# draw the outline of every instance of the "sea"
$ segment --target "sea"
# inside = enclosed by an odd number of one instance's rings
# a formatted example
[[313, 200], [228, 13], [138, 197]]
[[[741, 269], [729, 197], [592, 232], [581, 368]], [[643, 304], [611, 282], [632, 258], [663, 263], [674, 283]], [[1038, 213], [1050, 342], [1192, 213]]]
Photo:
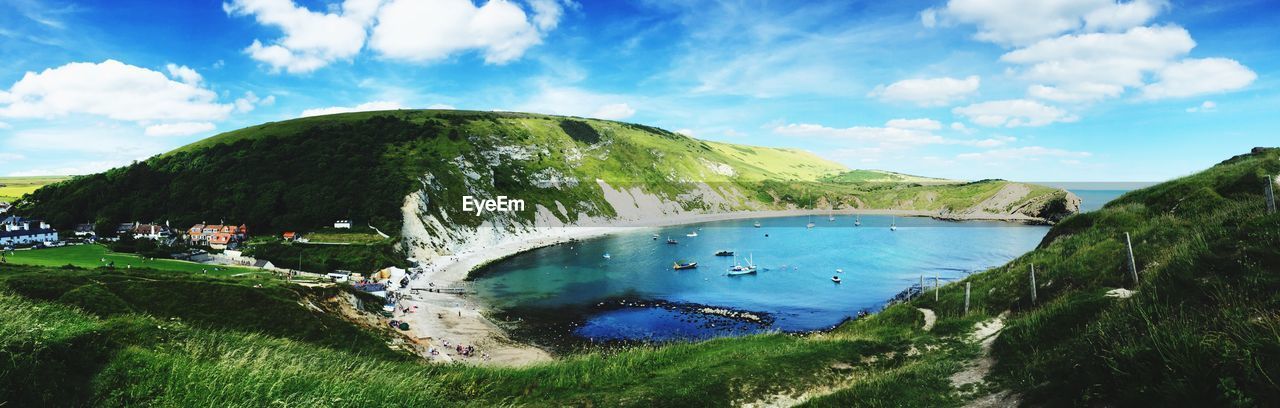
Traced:
[[[828, 330], [846, 320], [883, 308], [891, 299], [923, 281], [926, 290], [1005, 263], [1035, 248], [1050, 227], [991, 221], [950, 222], [921, 217], [822, 215], [818, 216], [729, 220], [658, 228], [638, 228], [617, 234], [537, 249], [496, 262], [472, 273], [477, 299], [518, 338], [542, 343], [694, 340], [774, 331], [801, 332]], [[1072, 190], [1083, 199], [1082, 210], [1089, 211], [1123, 194], [1126, 190]], [[758, 267], [756, 274], [729, 276], [729, 268], [751, 262]], [[676, 262], [697, 262], [695, 269], [673, 269]], [[735, 256], [715, 256], [718, 251], [732, 251]]]

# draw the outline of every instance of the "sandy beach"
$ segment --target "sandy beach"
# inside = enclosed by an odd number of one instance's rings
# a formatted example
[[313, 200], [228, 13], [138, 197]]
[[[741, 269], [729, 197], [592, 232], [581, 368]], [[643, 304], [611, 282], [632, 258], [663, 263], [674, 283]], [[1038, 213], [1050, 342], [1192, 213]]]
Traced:
[[[770, 218], [815, 215], [891, 215], [907, 217], [934, 217], [940, 215], [935, 212], [899, 210], [772, 210], [768, 211], [747, 211], [705, 214], [686, 214], [639, 221], [625, 221], [606, 226], [586, 226], [540, 227], [527, 234], [527, 239], [437, 257], [422, 264], [425, 272], [411, 282], [412, 294], [407, 295], [401, 305], [410, 309], [411, 314], [396, 310], [396, 318], [411, 323], [411, 336], [439, 350], [439, 354], [426, 356], [433, 361], [523, 366], [552, 360], [552, 356], [544, 350], [511, 340], [501, 328], [485, 317], [485, 307], [465, 294], [444, 293], [425, 290], [444, 288], [466, 288], [462, 283], [472, 271], [486, 264], [520, 253], [542, 247], [612, 234], [677, 225], [725, 220]], [[966, 214], [948, 218], [959, 220], [995, 220], [1021, 222], [1033, 222], [1036, 218], [996, 214]], [[477, 351], [471, 358], [457, 355], [455, 345], [473, 345]]]

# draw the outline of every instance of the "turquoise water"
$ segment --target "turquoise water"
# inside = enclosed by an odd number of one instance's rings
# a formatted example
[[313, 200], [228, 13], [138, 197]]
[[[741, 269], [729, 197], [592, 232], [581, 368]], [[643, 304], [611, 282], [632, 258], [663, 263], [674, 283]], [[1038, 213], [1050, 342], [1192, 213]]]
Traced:
[[[1001, 222], [950, 222], [921, 218], [897, 218], [898, 231], [889, 231], [889, 216], [862, 216], [862, 227], [853, 227], [853, 216], [837, 216], [835, 221], [814, 217], [815, 228], [805, 228], [806, 217], [760, 219], [763, 228], [752, 228], [753, 220], [735, 220], [657, 229], [639, 229], [627, 233], [539, 249], [512, 257], [478, 272], [475, 286], [482, 302], [501, 311], [500, 318], [521, 321], [520, 328], [530, 333], [556, 332], [590, 340], [689, 339], [772, 330], [803, 331], [828, 329], [863, 310], [876, 311], [889, 299], [926, 277], [930, 287], [935, 276], [946, 282], [1002, 264], [1034, 248], [1049, 228]], [[735, 259], [713, 255], [721, 249], [752, 257], [761, 270], [754, 275], [726, 276]], [[747, 311], [767, 317], [763, 324], [698, 313], [699, 305]], [[672, 270], [675, 260], [697, 261], [698, 269]], [[680, 241], [677, 245], [666, 244], [667, 236]], [[842, 277], [842, 284], [830, 281], [833, 275]], [[691, 231], [698, 231], [698, 237], [685, 237]]]

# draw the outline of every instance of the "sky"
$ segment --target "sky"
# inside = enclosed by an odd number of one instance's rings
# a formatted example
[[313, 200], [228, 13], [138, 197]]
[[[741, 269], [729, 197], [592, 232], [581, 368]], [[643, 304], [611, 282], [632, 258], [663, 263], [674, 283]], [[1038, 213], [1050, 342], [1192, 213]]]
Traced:
[[1061, 0], [841, 1], [334, 0], [114, 1], [0, 0], [0, 176], [87, 174], [131, 163], [215, 134], [265, 122], [344, 111], [415, 108], [522, 111], [594, 117], [653, 125], [706, 140], [805, 149], [848, 166], [958, 179], [1000, 178], [1025, 181], [1159, 181], [1189, 174], [1257, 146], [1280, 146], [1280, 4], [1266, 1]]

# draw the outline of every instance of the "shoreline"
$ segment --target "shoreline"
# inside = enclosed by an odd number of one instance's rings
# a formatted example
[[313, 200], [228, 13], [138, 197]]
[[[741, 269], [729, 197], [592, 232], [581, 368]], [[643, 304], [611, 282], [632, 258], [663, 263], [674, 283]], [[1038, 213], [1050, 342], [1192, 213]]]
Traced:
[[[740, 211], [719, 213], [683, 214], [649, 220], [623, 221], [608, 225], [588, 226], [537, 227], [528, 239], [436, 257], [421, 264], [427, 272], [410, 283], [415, 293], [405, 298], [401, 305], [415, 311], [408, 314], [396, 311], [396, 318], [410, 322], [412, 336], [442, 350], [439, 355], [424, 355], [428, 360], [435, 361], [521, 366], [554, 360], [549, 351], [512, 340], [503, 329], [486, 316], [486, 306], [473, 301], [464, 294], [444, 293], [419, 289], [459, 288], [469, 278], [471, 273], [487, 265], [528, 251], [569, 242], [640, 230], [709, 222], [748, 219], [763, 219], [815, 215], [886, 215], [908, 217], [927, 217], [948, 221], [999, 221], [1029, 223], [1039, 223], [1045, 220], [1022, 215], [1000, 214], [941, 214], [937, 212], [910, 210], [795, 210]], [[444, 347], [446, 340], [451, 348], [456, 344], [475, 345], [479, 353], [487, 354], [489, 358], [456, 356], [455, 349]]]

